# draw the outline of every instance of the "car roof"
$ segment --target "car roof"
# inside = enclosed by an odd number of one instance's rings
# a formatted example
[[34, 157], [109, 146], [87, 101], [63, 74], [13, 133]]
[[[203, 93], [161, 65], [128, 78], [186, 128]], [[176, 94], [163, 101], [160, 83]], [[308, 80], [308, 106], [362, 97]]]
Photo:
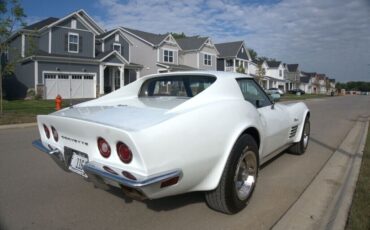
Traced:
[[164, 73], [154, 74], [145, 76], [144, 78], [152, 78], [166, 76], [172, 76], [191, 75], [199, 75], [201, 76], [208, 75], [216, 77], [218, 79], [231, 78], [235, 79], [236, 78], [253, 78], [252, 76], [245, 74], [231, 72], [217, 71], [195, 70], [197, 71], [181, 71]]

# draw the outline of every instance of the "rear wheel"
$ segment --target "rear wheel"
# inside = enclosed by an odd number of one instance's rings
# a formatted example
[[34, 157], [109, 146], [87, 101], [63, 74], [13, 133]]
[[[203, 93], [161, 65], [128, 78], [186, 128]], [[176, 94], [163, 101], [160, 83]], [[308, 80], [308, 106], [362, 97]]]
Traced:
[[310, 134], [310, 122], [309, 117], [306, 117], [301, 138], [299, 142], [295, 143], [289, 148], [289, 152], [294, 153], [292, 154], [300, 155], [304, 154], [307, 148], [309, 142]]
[[228, 214], [233, 214], [243, 209], [246, 205], [254, 190], [256, 184], [258, 172], [258, 148], [254, 139], [250, 135], [246, 134], [238, 139], [231, 153], [227, 162], [219, 184], [215, 190], [206, 193], [206, 200], [209, 207], [215, 210]]

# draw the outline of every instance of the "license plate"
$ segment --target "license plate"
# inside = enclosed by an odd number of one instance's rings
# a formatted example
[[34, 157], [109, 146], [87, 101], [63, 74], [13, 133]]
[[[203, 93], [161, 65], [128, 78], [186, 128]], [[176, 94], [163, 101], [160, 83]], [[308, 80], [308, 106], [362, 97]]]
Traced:
[[87, 178], [87, 176], [83, 169], [83, 166], [88, 162], [88, 158], [85, 157], [74, 152], [73, 151], [72, 159], [71, 157], [71, 162], [69, 167], [69, 171], [70, 170], [86, 178]]

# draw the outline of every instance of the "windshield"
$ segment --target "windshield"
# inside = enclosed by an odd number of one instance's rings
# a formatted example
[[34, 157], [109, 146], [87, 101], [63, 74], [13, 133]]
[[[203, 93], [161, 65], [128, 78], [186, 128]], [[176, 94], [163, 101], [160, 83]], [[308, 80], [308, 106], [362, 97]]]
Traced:
[[185, 75], [183, 76], [170, 76], [158, 77], [150, 79], [144, 82], [140, 91], [139, 97], [162, 97], [166, 96], [173, 97], [191, 97], [195, 96], [210, 86], [217, 78], [209, 76], [203, 76]]

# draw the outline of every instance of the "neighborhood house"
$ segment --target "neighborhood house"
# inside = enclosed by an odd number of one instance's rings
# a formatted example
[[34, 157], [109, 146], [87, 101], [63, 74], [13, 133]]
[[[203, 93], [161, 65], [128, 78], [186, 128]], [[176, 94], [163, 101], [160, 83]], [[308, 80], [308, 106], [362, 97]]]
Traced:
[[12, 98], [24, 98], [31, 92], [45, 99], [54, 99], [58, 94], [63, 98], [94, 98], [106, 94], [132, 82], [141, 77], [150, 74], [177, 71], [200, 70], [213, 70], [245, 73], [257, 78], [263, 88], [278, 88], [284, 91], [299, 88], [308, 93], [328, 93], [335, 89], [335, 80], [327, 77], [323, 74], [301, 72], [296, 64], [286, 64], [280, 61], [265, 61], [257, 63], [252, 60], [247, 47], [244, 41], [238, 41], [214, 44], [211, 38], [199, 36], [176, 38], [170, 33], [162, 34], [156, 34], [125, 27], [120, 27], [107, 31], [101, 27], [83, 10], [79, 10], [59, 19], [52, 17], [40, 21], [20, 29], [6, 41], [8, 45], [7, 60], [16, 63], [14, 76], [6, 78], [4, 84], [7, 97]]

